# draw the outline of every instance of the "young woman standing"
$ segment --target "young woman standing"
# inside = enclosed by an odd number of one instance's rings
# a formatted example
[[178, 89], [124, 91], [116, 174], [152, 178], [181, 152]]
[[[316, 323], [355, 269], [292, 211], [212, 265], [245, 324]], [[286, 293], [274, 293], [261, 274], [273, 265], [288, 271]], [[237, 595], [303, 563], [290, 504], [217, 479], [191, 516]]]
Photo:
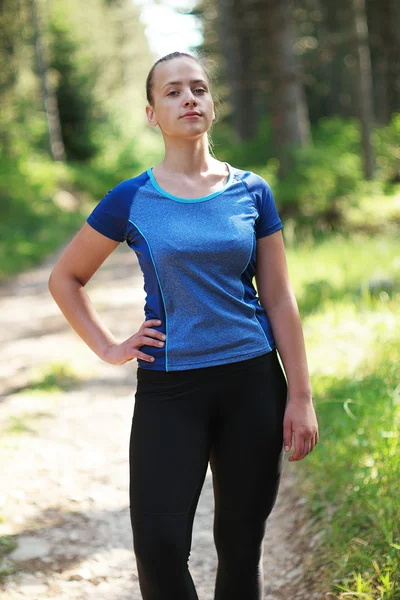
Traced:
[[[277, 497], [284, 450], [290, 451], [294, 436], [294, 451], [288, 461], [302, 460], [318, 442], [318, 425], [313, 405], [302, 329], [297, 304], [289, 282], [280, 220], [269, 185], [260, 176], [217, 160], [209, 154], [208, 133], [215, 116], [210, 80], [201, 60], [177, 51], [157, 61], [147, 77], [148, 122], [161, 130], [165, 145], [165, 157], [159, 165], [117, 185], [99, 202], [55, 266], [49, 280], [49, 289], [67, 320], [87, 344], [104, 361], [117, 365], [138, 359], [137, 384], [130, 442], [130, 514], [141, 593], [145, 600], [194, 600], [198, 599], [188, 567], [193, 520], [209, 462], [212, 471], [215, 503], [214, 536], [218, 558], [214, 600], [261, 600], [263, 591], [262, 548], [266, 522]], [[138, 332], [119, 343], [99, 318], [83, 288], [111, 252], [125, 240], [136, 254], [143, 272], [146, 297], [144, 321]], [[286, 378], [278, 360], [277, 349], [282, 360]], [[258, 296], [252, 283], [255, 276]]]

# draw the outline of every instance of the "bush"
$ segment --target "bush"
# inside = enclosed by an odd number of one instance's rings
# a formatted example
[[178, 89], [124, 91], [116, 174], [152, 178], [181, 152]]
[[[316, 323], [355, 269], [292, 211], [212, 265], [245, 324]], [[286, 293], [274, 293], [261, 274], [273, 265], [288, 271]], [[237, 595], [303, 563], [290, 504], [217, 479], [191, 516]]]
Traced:
[[0, 279], [40, 262], [52, 251], [59, 247], [66, 237], [75, 231], [84, 218], [80, 209], [73, 211], [64, 211], [54, 203], [53, 198], [62, 181], [64, 186], [68, 184], [68, 171], [66, 165], [54, 163], [47, 158], [38, 155], [30, 160], [14, 160], [0, 155], [0, 179], [6, 183], [0, 189]]
[[374, 131], [373, 138], [373, 143], [376, 150], [377, 160], [377, 176], [379, 179], [390, 183], [395, 181], [400, 183], [400, 148], [399, 144], [400, 136], [400, 112], [393, 115], [391, 122], [386, 127], [378, 128]]
[[269, 159], [272, 155], [273, 150], [270, 130], [269, 119], [265, 116], [260, 120], [259, 129], [259, 135], [252, 139], [244, 141], [239, 141], [233, 131], [231, 125], [223, 122], [217, 124], [215, 129], [212, 133], [214, 152], [216, 156], [221, 156], [221, 159], [239, 168], [247, 169], [249, 164], [257, 168], [264, 167]]
[[290, 151], [293, 165], [290, 174], [283, 181], [278, 179], [279, 162], [271, 154], [270, 130], [267, 122], [263, 121], [259, 136], [254, 140], [244, 142], [239, 144], [234, 142], [232, 135], [226, 127], [216, 137], [216, 151], [221, 142], [227, 146], [220, 150], [222, 157], [239, 167], [257, 172], [271, 185], [282, 218], [288, 220], [292, 217], [294, 229], [310, 230], [314, 233], [345, 227], [348, 210], [354, 208], [360, 212], [360, 218], [363, 218], [360, 202], [373, 197], [377, 198], [393, 191], [385, 182], [400, 179], [400, 152], [398, 144], [400, 137], [400, 115], [395, 115], [387, 127], [374, 130], [373, 141], [378, 166], [374, 182], [365, 182], [363, 174], [362, 158], [360, 154], [360, 136], [359, 125], [355, 119], [343, 119], [339, 117], [323, 118], [313, 129], [312, 135], [313, 143], [306, 147], [295, 148]]
[[294, 206], [299, 207], [304, 215], [319, 217], [324, 215], [329, 216], [337, 207], [337, 201], [355, 192], [362, 179], [362, 167], [360, 157], [350, 152], [339, 152], [337, 148], [326, 145], [319, 145], [315, 144], [310, 146], [293, 150], [294, 165], [290, 174], [284, 181], [277, 183], [277, 190], [283, 210]]

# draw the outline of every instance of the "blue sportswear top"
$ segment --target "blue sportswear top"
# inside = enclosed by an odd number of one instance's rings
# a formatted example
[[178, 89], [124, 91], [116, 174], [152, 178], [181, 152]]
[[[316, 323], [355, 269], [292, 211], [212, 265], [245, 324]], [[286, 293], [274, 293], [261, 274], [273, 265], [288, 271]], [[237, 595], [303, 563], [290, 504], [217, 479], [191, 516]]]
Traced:
[[145, 369], [173, 371], [205, 367], [249, 359], [271, 351], [275, 346], [269, 318], [260, 303], [253, 282], [256, 264], [256, 240], [280, 230], [282, 226], [270, 187], [262, 177], [250, 171], [241, 170], [226, 163], [229, 169], [229, 177], [223, 188], [206, 196], [188, 199], [171, 195], [160, 188], [153, 175], [151, 167], [139, 175], [120, 183], [106, 194], [87, 218], [89, 225], [107, 237], [120, 242], [126, 241], [136, 255], [144, 277], [145, 304], [144, 308], [145, 320], [160, 319], [161, 325], [153, 328], [167, 334], [164, 347], [142, 346], [140, 350], [156, 358], [153, 363], [138, 359], [138, 366]]

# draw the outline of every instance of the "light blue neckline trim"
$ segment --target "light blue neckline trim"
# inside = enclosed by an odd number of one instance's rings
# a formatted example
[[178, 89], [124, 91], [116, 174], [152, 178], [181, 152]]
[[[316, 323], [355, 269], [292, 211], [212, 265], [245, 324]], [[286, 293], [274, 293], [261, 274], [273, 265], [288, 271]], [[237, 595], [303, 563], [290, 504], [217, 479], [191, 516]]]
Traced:
[[233, 179], [233, 171], [229, 163], [225, 162], [228, 168], [229, 174], [228, 179], [225, 185], [220, 189], [208, 195], [202, 197], [194, 198], [183, 198], [172, 195], [167, 192], [160, 187], [155, 179], [152, 171], [153, 167], [149, 167], [147, 170], [147, 174], [148, 174], [152, 184], [160, 193], [168, 198], [178, 202], [187, 203], [191, 203], [202, 202], [210, 199], [220, 194], [226, 190], [231, 184]]

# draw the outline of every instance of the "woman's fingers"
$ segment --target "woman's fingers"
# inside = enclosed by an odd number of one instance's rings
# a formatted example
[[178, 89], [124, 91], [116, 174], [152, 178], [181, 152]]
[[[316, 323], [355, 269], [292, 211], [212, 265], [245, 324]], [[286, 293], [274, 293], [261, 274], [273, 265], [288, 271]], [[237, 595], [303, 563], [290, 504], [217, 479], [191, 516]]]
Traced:
[[135, 340], [135, 347], [140, 347], [146, 345], [154, 346], [162, 348], [165, 344], [165, 342], [161, 340], [150, 337], [143, 335], [139, 335]]
[[161, 325], [161, 321], [156, 319], [150, 319], [143, 322], [138, 333], [131, 337], [137, 337], [144, 336], [156, 338], [163, 342], [166, 338], [166, 335], [162, 332], [151, 328], [156, 327]]
[[148, 362], [154, 362], [154, 357], [151, 356], [139, 351], [135, 349], [133, 354], [132, 359], [135, 358], [144, 360]]
[[294, 461], [301, 460], [311, 452], [316, 443], [314, 440], [318, 439], [316, 433], [311, 436], [307, 434], [303, 434], [295, 433], [294, 436], [294, 450], [293, 454], [289, 457], [288, 461]]
[[142, 331], [142, 334], [145, 335], [154, 337], [160, 340], [165, 340], [166, 338], [165, 334], [161, 332], [154, 329], [146, 328], [145, 327]]
[[312, 437], [305, 442], [304, 448], [305, 452], [304, 457], [312, 451]]
[[135, 345], [133, 349], [134, 355], [133, 357], [144, 360], [148, 362], [154, 362], [154, 357], [153, 357], [142, 352], [137, 348], [144, 346], [152, 346], [162, 348], [164, 347], [166, 338], [165, 334], [149, 327], [149, 325], [157, 326], [161, 325], [161, 321], [152, 319], [154, 320], [148, 320], [143, 323], [139, 332], [134, 336], [134, 341]]
[[295, 433], [294, 438], [294, 451], [292, 455], [290, 456], [288, 460], [292, 462], [292, 461], [296, 461], [301, 459], [302, 457], [302, 453], [303, 445], [302, 440], [299, 435]]
[[142, 323], [142, 327], [145, 326], [149, 326], [149, 325], [153, 326], [157, 326], [161, 325], [161, 321], [156, 319], [148, 319], [150, 320], [146, 320]]
[[122, 344], [117, 344], [117, 364], [123, 364], [126, 362], [135, 358], [144, 360], [148, 362], [154, 362], [154, 357], [138, 350], [143, 346], [151, 346], [160, 348], [164, 348], [166, 338], [165, 334], [150, 327], [151, 326], [157, 326], [161, 325], [161, 321], [156, 319], [151, 319], [145, 321], [141, 326], [138, 332], [134, 334]]

